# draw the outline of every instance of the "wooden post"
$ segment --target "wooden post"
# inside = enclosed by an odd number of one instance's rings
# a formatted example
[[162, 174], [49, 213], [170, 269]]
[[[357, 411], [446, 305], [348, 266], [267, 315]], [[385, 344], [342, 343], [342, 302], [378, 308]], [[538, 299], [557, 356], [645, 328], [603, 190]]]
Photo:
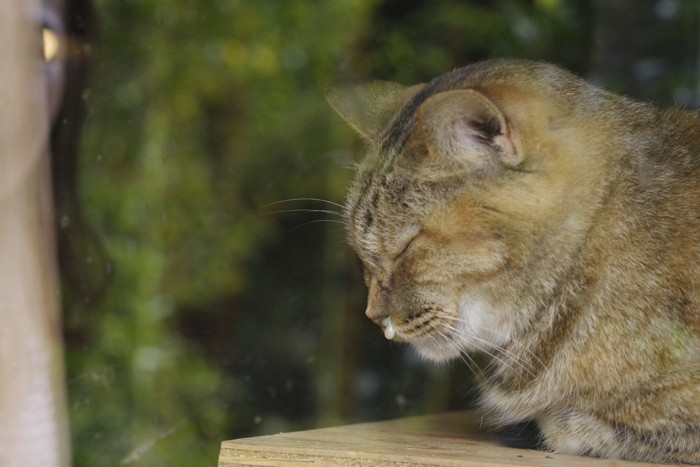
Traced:
[[50, 162], [48, 150], [49, 122], [47, 90], [41, 44], [41, 0], [2, 0], [0, 4], [0, 61], [3, 67], [0, 77], [0, 252], [0, 466], [67, 466], [70, 462], [68, 429], [57, 283], [51, 191]]

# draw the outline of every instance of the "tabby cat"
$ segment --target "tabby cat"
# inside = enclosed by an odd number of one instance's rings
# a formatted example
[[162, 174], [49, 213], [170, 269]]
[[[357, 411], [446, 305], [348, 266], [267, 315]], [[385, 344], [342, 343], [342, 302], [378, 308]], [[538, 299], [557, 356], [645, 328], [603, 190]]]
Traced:
[[349, 241], [364, 266], [369, 295], [366, 316], [382, 327], [386, 338], [411, 344], [425, 359], [440, 362], [469, 355], [479, 359], [480, 408], [497, 426], [533, 421], [540, 427], [542, 447], [556, 452], [659, 462], [700, 463], [700, 120], [696, 113], [660, 109], [603, 91], [550, 64], [500, 59], [463, 67], [411, 88], [385, 82], [336, 90], [329, 97], [330, 104], [369, 142], [369, 153], [359, 166], [348, 196], [345, 212]]

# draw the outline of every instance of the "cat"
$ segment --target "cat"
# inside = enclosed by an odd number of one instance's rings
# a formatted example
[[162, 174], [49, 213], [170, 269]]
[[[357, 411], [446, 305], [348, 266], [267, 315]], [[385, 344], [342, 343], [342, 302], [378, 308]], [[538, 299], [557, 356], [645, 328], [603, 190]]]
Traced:
[[700, 120], [696, 113], [661, 109], [607, 92], [551, 64], [517, 60], [491, 60], [456, 69], [423, 84], [406, 87], [386, 82], [332, 90], [328, 97], [331, 106], [363, 137], [370, 150], [358, 167], [344, 207], [349, 243], [363, 264], [368, 291], [367, 316], [383, 328], [385, 338], [410, 344], [427, 360], [442, 362], [457, 358], [478, 360], [479, 409], [497, 426], [536, 423], [542, 448], [561, 453], [657, 462], [700, 463]]

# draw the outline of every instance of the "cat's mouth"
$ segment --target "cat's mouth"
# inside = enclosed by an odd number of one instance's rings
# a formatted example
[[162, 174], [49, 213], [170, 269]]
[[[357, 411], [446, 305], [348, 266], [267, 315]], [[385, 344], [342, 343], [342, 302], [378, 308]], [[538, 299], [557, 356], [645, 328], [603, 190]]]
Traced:
[[410, 335], [401, 332], [400, 328], [397, 328], [391, 316], [387, 316], [378, 323], [382, 329], [385, 339], [409, 343], [420, 355], [428, 360], [435, 362], [446, 361], [459, 356], [460, 352], [459, 348], [453, 341], [449, 333], [443, 332], [433, 335], [429, 333]]
[[411, 322], [405, 323], [396, 321], [390, 316], [386, 316], [376, 322], [382, 330], [386, 339], [410, 344], [424, 359], [434, 362], [443, 362], [459, 357], [463, 350], [460, 340], [454, 335], [459, 330], [445, 323], [451, 320], [441, 320], [437, 319], [427, 320], [422, 323]]

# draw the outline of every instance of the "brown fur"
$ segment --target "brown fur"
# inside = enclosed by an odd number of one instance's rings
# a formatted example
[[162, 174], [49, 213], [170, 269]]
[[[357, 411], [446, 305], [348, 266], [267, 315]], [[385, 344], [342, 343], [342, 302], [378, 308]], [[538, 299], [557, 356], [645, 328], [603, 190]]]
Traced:
[[424, 357], [438, 362], [480, 352], [488, 363], [475, 370], [481, 381], [481, 407], [497, 425], [537, 419], [547, 448], [561, 452], [661, 462], [700, 463], [700, 127], [697, 115], [677, 110], [664, 111], [602, 91], [552, 65], [505, 60], [481, 63], [450, 72], [426, 84], [406, 88], [385, 84], [336, 91], [328, 100], [370, 143], [370, 153], [359, 167], [345, 207], [349, 240], [365, 267], [369, 294], [367, 315], [385, 328], [385, 336], [412, 344]]

